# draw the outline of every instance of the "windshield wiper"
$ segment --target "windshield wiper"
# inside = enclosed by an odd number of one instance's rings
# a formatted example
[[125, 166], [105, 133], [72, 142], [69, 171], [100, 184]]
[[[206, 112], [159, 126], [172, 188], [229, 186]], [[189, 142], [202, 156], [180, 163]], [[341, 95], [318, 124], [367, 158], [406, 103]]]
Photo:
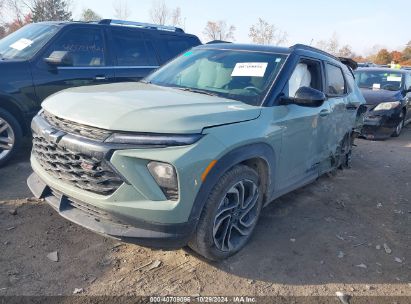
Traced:
[[217, 94], [207, 91], [199, 89], [189, 88], [176, 88], [180, 90], [189, 92], [202, 94], [212, 96], [218, 96]]

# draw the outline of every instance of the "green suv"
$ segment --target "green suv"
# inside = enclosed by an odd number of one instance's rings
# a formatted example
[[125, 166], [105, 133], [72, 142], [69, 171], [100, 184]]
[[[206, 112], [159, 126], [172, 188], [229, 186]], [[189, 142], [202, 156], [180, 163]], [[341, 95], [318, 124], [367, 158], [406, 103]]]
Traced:
[[187, 245], [203, 256], [211, 260], [223, 259], [237, 252], [249, 241], [263, 207], [276, 198], [314, 180], [322, 174], [349, 163], [355, 130], [360, 127], [357, 111], [364, 100], [355, 83], [351, 67], [355, 66], [354, 62], [339, 59], [321, 51], [304, 45], [296, 45], [289, 48], [221, 43], [200, 46], [186, 52], [138, 83], [123, 83], [67, 89], [46, 99], [39, 114], [32, 120], [33, 146], [31, 161], [34, 172], [28, 179], [28, 185], [36, 197], [43, 198], [65, 218], [100, 234], [150, 247], [179, 248]]

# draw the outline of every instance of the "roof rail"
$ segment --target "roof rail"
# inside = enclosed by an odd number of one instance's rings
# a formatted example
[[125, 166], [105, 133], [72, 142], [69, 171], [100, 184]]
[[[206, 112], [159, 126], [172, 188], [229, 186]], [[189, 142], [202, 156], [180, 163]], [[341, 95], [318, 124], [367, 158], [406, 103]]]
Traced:
[[332, 58], [338, 61], [339, 61], [339, 58], [327, 52], [317, 48], [310, 46], [302, 44], [296, 44], [292, 46], [291, 45], [290, 49], [295, 49], [306, 50], [320, 53], [327, 56]]
[[306, 50], [320, 53], [324, 55], [332, 58], [348, 66], [353, 70], [357, 69], [359, 67], [358, 66], [357, 62], [349, 58], [341, 57], [337, 57], [327, 52], [317, 48], [310, 46], [302, 44], [296, 44], [289, 48], [291, 49], [295, 49]]
[[229, 41], [219, 40], [213, 40], [206, 43], [207, 44], [211, 44], [226, 43], [233, 43]]
[[172, 32], [180, 32], [184, 33], [184, 30], [180, 28], [171, 26], [167, 26], [155, 24], [145, 23], [130, 21], [121, 20], [109, 19], [103, 19], [98, 22], [100, 24], [112, 25], [121, 26], [137, 27], [140, 28], [156, 30], [160, 30]]

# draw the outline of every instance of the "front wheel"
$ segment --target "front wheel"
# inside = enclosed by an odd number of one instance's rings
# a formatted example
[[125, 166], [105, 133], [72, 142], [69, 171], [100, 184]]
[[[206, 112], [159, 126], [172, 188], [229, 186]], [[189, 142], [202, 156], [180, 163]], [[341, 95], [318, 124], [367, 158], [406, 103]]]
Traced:
[[256, 171], [244, 165], [237, 165], [223, 175], [213, 188], [209, 195], [192, 240], [189, 242], [189, 246], [195, 251], [209, 260], [222, 260], [240, 251], [246, 244], [249, 240], [253, 232], [260, 214], [262, 206], [263, 195], [259, 177]]
[[4, 165], [14, 154], [18, 148], [22, 137], [22, 131], [20, 126], [14, 117], [8, 112], [4, 110], [0, 109], [0, 166]]
[[392, 135], [394, 137], [399, 137], [401, 133], [404, 126], [405, 118], [404, 112], [401, 112], [400, 119], [401, 119], [394, 132]]

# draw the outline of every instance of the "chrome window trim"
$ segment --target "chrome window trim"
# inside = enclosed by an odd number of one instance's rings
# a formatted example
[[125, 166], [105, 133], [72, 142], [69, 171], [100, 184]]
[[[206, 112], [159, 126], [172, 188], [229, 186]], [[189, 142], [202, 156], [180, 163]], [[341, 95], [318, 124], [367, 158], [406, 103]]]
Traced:
[[159, 66], [86, 66], [82, 67], [78, 66], [80, 67], [57, 67], [58, 70], [80, 70], [78, 69], [85, 70], [104, 69], [148, 69], [153, 69], [161, 67]]

